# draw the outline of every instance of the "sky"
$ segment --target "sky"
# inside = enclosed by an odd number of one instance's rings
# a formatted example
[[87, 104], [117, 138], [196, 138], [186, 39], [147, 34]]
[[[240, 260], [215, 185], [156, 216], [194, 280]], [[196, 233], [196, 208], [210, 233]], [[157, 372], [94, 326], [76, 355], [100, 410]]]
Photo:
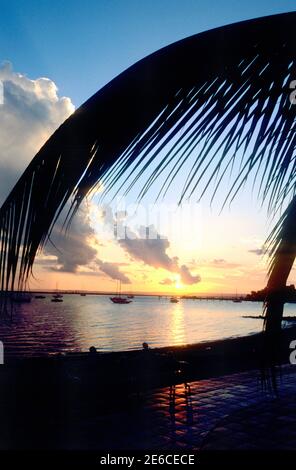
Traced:
[[[295, 1], [207, 1], [171, 0], [142, 2], [129, 0], [70, 1], [56, 2], [27, 0], [6, 2], [0, 0], [0, 79], [4, 85], [4, 101], [0, 109], [0, 203], [4, 200], [26, 166], [54, 130], [81, 104], [100, 88], [133, 63], [160, 48], [185, 37], [219, 26], [255, 17], [295, 10]], [[185, 207], [177, 209], [175, 196], [180, 182], [176, 181], [173, 190], [160, 208], [154, 205], [154, 192], [139, 206], [135, 206], [137, 187], [124, 202], [100, 208], [95, 197], [84, 205], [66, 236], [61, 232], [61, 222], [54, 230], [54, 245], [48, 245], [43, 253], [38, 256], [31, 288], [37, 289], [50, 288], [113, 291], [119, 279], [123, 290], [135, 292], [164, 292], [185, 294], [246, 292], [264, 287], [266, 280], [266, 259], [262, 258], [262, 246], [270, 228], [265, 211], [247, 186], [231, 207], [226, 207], [220, 215], [221, 198], [210, 207], [207, 197], [198, 205], [194, 199]], [[113, 226], [119, 212], [128, 229], [132, 239], [114, 239]], [[148, 226], [153, 236], [146, 240], [140, 234], [146, 231]], [[222, 186], [222, 192], [226, 194], [227, 186]]]

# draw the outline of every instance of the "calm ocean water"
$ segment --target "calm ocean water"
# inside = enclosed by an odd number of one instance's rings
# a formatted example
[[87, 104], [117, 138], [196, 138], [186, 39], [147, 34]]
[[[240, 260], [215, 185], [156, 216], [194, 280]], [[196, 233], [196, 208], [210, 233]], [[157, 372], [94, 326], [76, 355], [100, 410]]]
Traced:
[[[260, 331], [262, 327], [262, 320], [241, 318], [245, 315], [257, 315], [262, 313], [262, 303], [249, 302], [235, 303], [230, 301], [182, 300], [176, 304], [170, 303], [168, 299], [155, 297], [136, 297], [130, 305], [116, 305], [111, 303], [108, 296], [94, 296], [64, 295], [64, 303], [52, 303], [49, 295], [45, 300], [33, 299], [31, 303], [16, 306], [12, 322], [4, 325], [0, 324], [0, 340], [3, 341], [6, 353], [14, 353], [22, 355], [39, 355], [75, 351], [87, 351], [92, 344], [102, 351], [114, 351], [139, 349], [145, 340], [152, 347], [157, 347], [188, 344], [232, 337], [243, 336]], [[285, 309], [285, 314], [294, 315], [296, 305], [288, 304]]]

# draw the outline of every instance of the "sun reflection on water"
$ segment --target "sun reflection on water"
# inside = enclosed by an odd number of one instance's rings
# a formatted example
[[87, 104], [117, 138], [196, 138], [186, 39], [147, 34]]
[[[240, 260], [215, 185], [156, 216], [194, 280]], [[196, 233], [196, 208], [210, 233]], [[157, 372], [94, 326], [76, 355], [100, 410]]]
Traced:
[[171, 309], [170, 335], [169, 339], [169, 343], [174, 344], [182, 344], [186, 343], [186, 333], [184, 313], [184, 306], [183, 302], [178, 302], [180, 303], [172, 304]]

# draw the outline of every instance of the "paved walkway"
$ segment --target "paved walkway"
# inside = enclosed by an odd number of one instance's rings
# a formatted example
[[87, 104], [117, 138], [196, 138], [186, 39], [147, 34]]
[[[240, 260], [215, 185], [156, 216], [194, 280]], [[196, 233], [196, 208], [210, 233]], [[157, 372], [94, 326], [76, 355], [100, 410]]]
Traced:
[[262, 390], [260, 378], [257, 372], [246, 372], [209, 380], [198, 381], [191, 383], [191, 393], [187, 394], [183, 385], [177, 385], [174, 397], [170, 396], [170, 388], [157, 389], [144, 395], [140, 402], [135, 398], [128, 410], [90, 419], [80, 426], [78, 435], [69, 436], [70, 448], [138, 450], [143, 449], [197, 451], [203, 449], [254, 449], [279, 448], [296, 449], [296, 412], [295, 408], [296, 388], [296, 367], [286, 365], [282, 370], [282, 377], [279, 381], [279, 397], [275, 397], [271, 390]]

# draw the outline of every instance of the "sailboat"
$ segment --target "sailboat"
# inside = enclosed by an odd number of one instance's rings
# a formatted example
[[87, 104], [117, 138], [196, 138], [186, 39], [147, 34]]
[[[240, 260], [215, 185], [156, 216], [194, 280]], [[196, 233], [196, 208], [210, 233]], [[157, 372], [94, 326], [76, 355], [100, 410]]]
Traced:
[[58, 294], [58, 289], [56, 289], [56, 293], [54, 294], [53, 295], [51, 301], [52, 302], [57, 302], [55, 303], [62, 302], [63, 302], [63, 295], [59, 293]]
[[80, 292], [80, 296], [84, 296], [82, 297], [86, 296], [86, 292], [84, 290], [84, 286], [82, 286], [82, 290]]
[[113, 303], [120, 304], [128, 304], [132, 302], [129, 298], [121, 296], [121, 281], [119, 281], [119, 291], [118, 295], [114, 296], [115, 297], [110, 297], [110, 299]]
[[238, 298], [237, 289], [236, 292], [236, 296], [233, 300], [234, 303], [242, 303], [242, 300], [239, 296]]

